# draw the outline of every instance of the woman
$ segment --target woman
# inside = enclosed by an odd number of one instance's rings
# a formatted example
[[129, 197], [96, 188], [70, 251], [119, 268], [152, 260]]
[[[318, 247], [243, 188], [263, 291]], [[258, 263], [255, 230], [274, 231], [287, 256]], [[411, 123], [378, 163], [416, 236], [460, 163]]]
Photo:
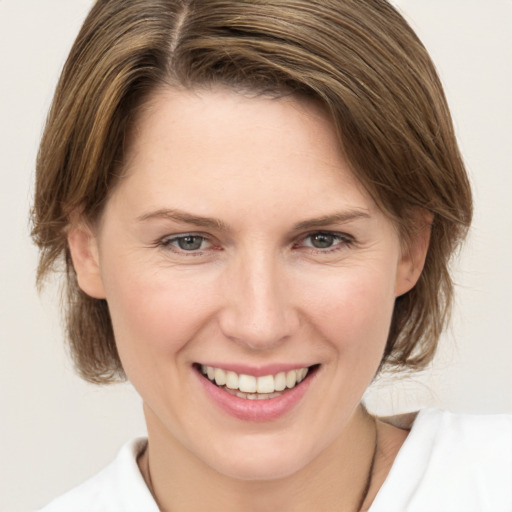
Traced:
[[67, 264], [68, 336], [79, 373], [90, 382], [104, 383], [129, 378], [143, 400], [149, 439], [128, 444], [110, 467], [43, 510], [291, 510], [512, 510], [510, 457], [504, 455], [512, 440], [510, 418], [464, 418], [433, 410], [389, 422], [372, 417], [360, 402], [365, 389], [382, 368], [422, 369], [432, 358], [450, 306], [453, 291], [447, 262], [464, 236], [471, 220], [471, 194], [441, 86], [426, 51], [401, 16], [384, 1], [199, 2], [114, 0], [96, 2], [77, 39], [62, 75], [40, 148], [34, 210], [34, 236], [42, 250], [38, 278], [42, 279], [60, 257]]

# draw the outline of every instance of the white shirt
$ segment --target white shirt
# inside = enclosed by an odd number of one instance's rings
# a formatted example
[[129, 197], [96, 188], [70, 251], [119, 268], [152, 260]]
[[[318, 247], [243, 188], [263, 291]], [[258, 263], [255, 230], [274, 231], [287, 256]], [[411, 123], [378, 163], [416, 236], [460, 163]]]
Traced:
[[[370, 508], [370, 512], [512, 512], [512, 415], [458, 415], [434, 409], [427, 409], [419, 412], [387, 478]], [[160, 512], [146, 485], [137, 464], [137, 457], [146, 446], [147, 440], [142, 438], [126, 444], [112, 463], [91, 479], [60, 497], [41, 510], [41, 512]]]

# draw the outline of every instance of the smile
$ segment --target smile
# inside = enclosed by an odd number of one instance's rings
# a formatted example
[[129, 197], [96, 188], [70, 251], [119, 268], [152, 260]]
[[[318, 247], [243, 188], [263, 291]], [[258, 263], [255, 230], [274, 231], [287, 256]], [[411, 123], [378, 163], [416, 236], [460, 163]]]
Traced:
[[274, 375], [256, 376], [245, 374], [240, 374], [220, 368], [204, 365], [200, 366], [201, 373], [213, 383], [227, 392], [237, 397], [252, 400], [261, 400], [275, 398], [279, 397], [286, 391], [294, 388], [305, 379], [312, 367], [305, 367], [292, 370], [285, 372], [280, 372]]

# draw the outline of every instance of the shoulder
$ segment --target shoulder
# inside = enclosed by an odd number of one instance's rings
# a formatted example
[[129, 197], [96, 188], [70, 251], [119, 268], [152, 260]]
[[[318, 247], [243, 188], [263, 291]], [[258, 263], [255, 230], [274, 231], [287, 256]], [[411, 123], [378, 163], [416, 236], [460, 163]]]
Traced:
[[[489, 485], [493, 482], [500, 482], [500, 474], [511, 474], [512, 468], [512, 415], [505, 414], [485, 415], [459, 414], [432, 409], [427, 409], [419, 413], [411, 431], [411, 450], [416, 452], [420, 449], [424, 460], [428, 461], [429, 467], [443, 466], [464, 469], [463, 474], [471, 473], [474, 478], [490, 480]], [[508, 478], [506, 487], [510, 489], [512, 480]]]
[[113, 462], [97, 474], [80, 485], [59, 497], [43, 508], [40, 512], [158, 512], [158, 508], [147, 487], [137, 465], [137, 457], [144, 449], [147, 443], [146, 438], [138, 438], [124, 445]]
[[[448, 441], [452, 444], [453, 449], [473, 448], [472, 455], [485, 458], [486, 454], [479, 447], [494, 447], [504, 443], [509, 444], [512, 440], [512, 415], [506, 414], [479, 415], [475, 414], [457, 414], [436, 409], [426, 409], [419, 412], [411, 427], [411, 439], [419, 438], [431, 440], [433, 447]], [[503, 453], [497, 460], [502, 461]]]
[[450, 511], [464, 510], [501, 512], [512, 511], [512, 415], [477, 415], [459, 414], [433, 409], [427, 409], [419, 412], [414, 420], [408, 437], [397, 456], [388, 477], [370, 510], [376, 512], [396, 510], [417, 512], [437, 510]]

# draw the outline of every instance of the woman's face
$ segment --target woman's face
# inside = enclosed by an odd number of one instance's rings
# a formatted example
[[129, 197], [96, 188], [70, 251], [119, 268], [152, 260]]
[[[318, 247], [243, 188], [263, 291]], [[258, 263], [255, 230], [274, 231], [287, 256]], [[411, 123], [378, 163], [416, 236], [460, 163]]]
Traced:
[[402, 255], [399, 239], [392, 223], [382, 214], [355, 179], [341, 153], [332, 123], [318, 105], [294, 99], [249, 98], [227, 90], [181, 92], [169, 89], [156, 94], [138, 121], [126, 163], [126, 174], [115, 189], [86, 250], [88, 263], [82, 270], [77, 248], [86, 235], [78, 230], [69, 237], [81, 287], [90, 295], [107, 299], [124, 371], [143, 399], [150, 435], [183, 448], [188, 456], [224, 474], [249, 479], [267, 479], [293, 474], [323, 453], [342, 435], [379, 365], [386, 342], [395, 298], [412, 287], [417, 276], [410, 258]]

